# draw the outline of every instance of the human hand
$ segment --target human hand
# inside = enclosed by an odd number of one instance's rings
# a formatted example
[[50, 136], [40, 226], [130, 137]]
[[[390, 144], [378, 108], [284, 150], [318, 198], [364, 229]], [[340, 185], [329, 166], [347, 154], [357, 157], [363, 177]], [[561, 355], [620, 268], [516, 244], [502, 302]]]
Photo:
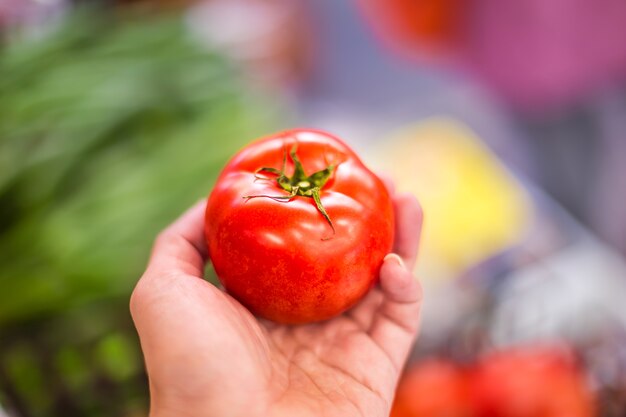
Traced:
[[418, 329], [421, 288], [410, 272], [415, 264], [422, 217], [416, 198], [407, 194], [393, 195], [396, 219], [395, 253], [386, 257], [380, 272], [380, 282], [354, 308], [335, 318], [322, 322], [296, 326], [282, 325], [256, 318], [237, 301], [202, 278], [207, 254], [203, 229], [205, 202], [197, 204], [158, 236], [148, 267], [131, 296], [131, 311], [141, 342], [150, 383], [152, 417], [217, 416], [388, 416], [398, 378]]

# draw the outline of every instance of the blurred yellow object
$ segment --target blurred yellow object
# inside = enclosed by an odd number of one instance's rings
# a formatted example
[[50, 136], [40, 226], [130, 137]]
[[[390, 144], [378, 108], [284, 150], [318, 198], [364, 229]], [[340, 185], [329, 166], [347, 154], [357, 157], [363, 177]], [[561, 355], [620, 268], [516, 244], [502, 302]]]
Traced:
[[415, 194], [423, 206], [425, 217], [418, 271], [421, 276], [431, 278], [452, 278], [475, 265], [519, 242], [528, 226], [531, 215], [531, 203], [521, 185], [469, 128], [454, 120], [443, 118], [435, 118], [397, 130], [385, 141], [383, 150], [378, 154], [385, 170], [393, 176], [400, 191], [408, 191]]

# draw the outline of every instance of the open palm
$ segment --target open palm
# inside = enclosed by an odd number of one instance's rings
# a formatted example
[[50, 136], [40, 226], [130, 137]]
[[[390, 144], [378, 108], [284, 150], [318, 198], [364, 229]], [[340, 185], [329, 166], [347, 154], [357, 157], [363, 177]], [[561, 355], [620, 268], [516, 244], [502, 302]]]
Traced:
[[386, 257], [380, 272], [380, 282], [357, 306], [340, 316], [324, 322], [297, 326], [280, 325], [254, 317], [249, 311], [226, 293], [202, 279], [206, 256], [203, 229], [204, 203], [197, 204], [158, 237], [148, 268], [137, 285], [131, 299], [131, 311], [140, 337], [150, 381], [151, 399], [151, 416], [388, 416], [398, 376], [417, 332], [421, 292], [410, 272], [415, 262], [421, 223], [421, 213], [415, 198], [409, 195], [394, 195], [397, 222], [395, 254]]

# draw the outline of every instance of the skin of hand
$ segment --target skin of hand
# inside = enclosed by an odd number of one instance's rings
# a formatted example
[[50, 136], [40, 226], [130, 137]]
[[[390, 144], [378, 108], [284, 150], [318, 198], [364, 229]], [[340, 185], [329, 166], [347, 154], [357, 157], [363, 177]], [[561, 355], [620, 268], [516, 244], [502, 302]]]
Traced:
[[338, 317], [322, 322], [296, 326], [281, 325], [257, 318], [231, 296], [202, 278], [208, 255], [203, 231], [206, 200], [194, 206], [158, 236], [148, 267], [131, 296], [130, 308], [140, 339], [148, 374], [151, 397], [151, 417], [254, 416], [388, 416], [398, 379], [418, 330], [422, 289], [411, 273], [416, 260], [422, 217], [420, 206], [412, 194], [392, 194], [397, 224], [394, 253], [386, 256], [380, 271], [379, 283], [355, 307]]

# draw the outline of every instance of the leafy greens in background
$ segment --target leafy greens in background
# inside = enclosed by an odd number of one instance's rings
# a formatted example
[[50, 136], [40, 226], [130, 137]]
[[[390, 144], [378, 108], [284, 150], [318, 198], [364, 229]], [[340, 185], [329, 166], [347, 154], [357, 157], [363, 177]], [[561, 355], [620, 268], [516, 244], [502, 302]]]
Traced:
[[126, 19], [122, 21], [81, 12], [47, 39], [10, 44], [0, 54], [0, 300], [0, 325], [47, 311], [62, 309], [78, 300], [128, 293], [142, 268], [155, 233], [195, 200], [207, 195], [214, 178], [228, 156], [240, 146], [268, 128], [270, 113], [247, 95], [231, 76], [231, 69], [222, 58], [194, 43], [177, 18]]

